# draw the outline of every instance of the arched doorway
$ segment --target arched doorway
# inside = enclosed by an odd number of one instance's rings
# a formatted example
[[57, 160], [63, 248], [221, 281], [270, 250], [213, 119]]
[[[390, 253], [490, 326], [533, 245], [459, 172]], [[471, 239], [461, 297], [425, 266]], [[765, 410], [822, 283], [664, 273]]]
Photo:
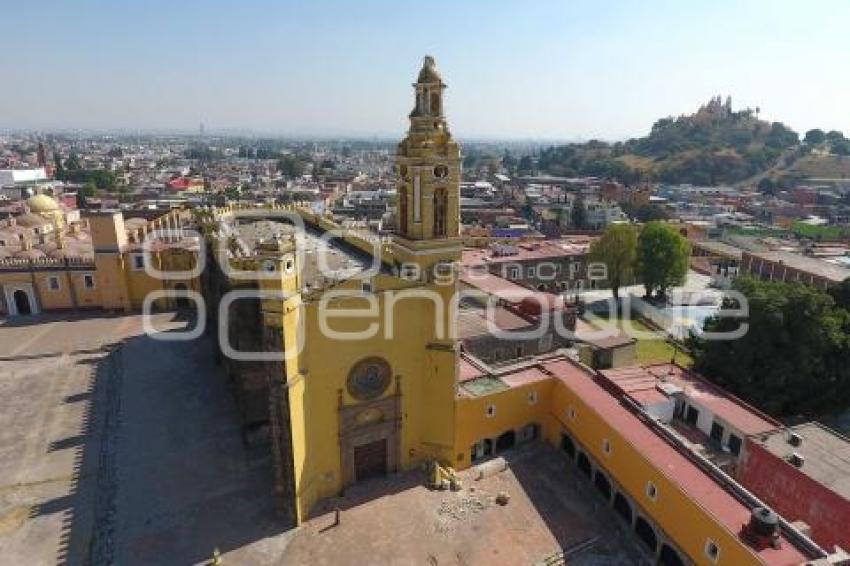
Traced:
[[604, 497], [606, 501], [610, 501], [611, 495], [611, 485], [607, 477], [601, 471], [597, 470], [595, 475], [594, 484], [598, 491]]
[[578, 453], [577, 465], [580, 471], [589, 479], [592, 477], [592, 467], [590, 462], [587, 456], [582, 452]]
[[661, 566], [685, 566], [685, 564], [678, 552], [666, 544], [663, 544], [661, 548], [658, 564]]
[[176, 297], [176, 304], [177, 308], [181, 309], [185, 309], [190, 307], [191, 302], [186, 295], [187, 290], [187, 286], [183, 283], [177, 283], [174, 287], [175, 291], [177, 292]]
[[31, 315], [33, 310], [28, 294], [24, 291], [19, 289], [14, 291], [13, 296], [17, 314], [22, 315]]
[[643, 542], [652, 553], [654, 556], [657, 546], [657, 537], [653, 528], [643, 517], [638, 517], [635, 524], [634, 530], [639, 539]]
[[571, 460], [575, 459], [575, 454], [576, 452], [575, 445], [571, 438], [566, 434], [562, 434], [561, 449], [568, 455]]
[[613, 506], [618, 515], [625, 521], [627, 525], [631, 525], [632, 519], [632, 508], [625, 496], [618, 492], [615, 496]]
[[499, 452], [512, 448], [515, 444], [516, 439], [514, 430], [511, 430], [504, 433], [497, 438], [496, 445], [496, 451]]

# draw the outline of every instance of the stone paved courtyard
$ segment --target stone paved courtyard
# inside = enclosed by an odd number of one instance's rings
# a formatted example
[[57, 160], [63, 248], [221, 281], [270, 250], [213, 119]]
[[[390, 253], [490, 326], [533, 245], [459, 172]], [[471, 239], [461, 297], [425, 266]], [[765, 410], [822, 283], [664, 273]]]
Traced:
[[[467, 481], [461, 493], [433, 492], [422, 487], [422, 474], [416, 471], [350, 488], [345, 497], [327, 502], [301, 529], [285, 532], [274, 517], [271, 496], [271, 464], [265, 450], [245, 447], [228, 378], [214, 365], [209, 341], [163, 342], [144, 335], [141, 316], [92, 314], [79, 317], [49, 316], [0, 322], [0, 565], [104, 564], [179, 565], [207, 563], [215, 546], [223, 552], [224, 564], [254, 565], [327, 564], [533, 564], [559, 550], [596, 538], [596, 543], [571, 558], [570, 564], [621, 564], [633, 561], [631, 542], [621, 543], [613, 517], [579, 476], [555, 451], [543, 446], [514, 454], [510, 470], [478, 482]], [[188, 324], [170, 312], [155, 316], [155, 326], [167, 334]], [[510, 503], [502, 508], [491, 501], [499, 490], [512, 494]], [[329, 528], [334, 507], [342, 508], [340, 526]]]

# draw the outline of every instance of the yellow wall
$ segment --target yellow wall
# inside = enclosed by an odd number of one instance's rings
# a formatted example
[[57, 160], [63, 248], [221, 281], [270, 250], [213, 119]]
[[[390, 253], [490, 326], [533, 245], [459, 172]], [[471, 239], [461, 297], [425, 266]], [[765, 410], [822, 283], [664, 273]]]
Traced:
[[[509, 388], [489, 395], [477, 397], [461, 397], [456, 400], [456, 411], [457, 415], [455, 452], [464, 455], [463, 459], [455, 459], [454, 466], [458, 469], [464, 469], [470, 466], [470, 450], [472, 445], [483, 439], [495, 439], [504, 432], [511, 430], [518, 430], [529, 424], [536, 423], [543, 428], [548, 417], [549, 405], [549, 398], [553, 386], [552, 379]], [[487, 417], [487, 408], [491, 405], [495, 405], [495, 413], [493, 417]], [[529, 403], [529, 395], [533, 392], [537, 392], [537, 401], [533, 404]]]
[[[628, 442], [598, 414], [586, 404], [564, 383], [558, 380], [550, 400], [550, 414], [546, 434], [551, 443], [558, 447], [562, 428], [566, 430], [596, 462], [605, 468], [609, 475], [643, 510], [685, 553], [699, 564], [711, 564], [704, 553], [706, 539], [710, 537], [721, 549], [718, 564], [737, 565], [762, 563], [754, 553], [732, 533], [723, 526], [687, 495], [653, 463]], [[646, 494], [646, 485], [650, 480], [658, 489], [657, 501], [651, 501]], [[605, 439], [610, 441], [612, 449], [609, 455], [604, 454], [602, 446]], [[573, 421], [567, 417], [568, 408], [575, 409], [576, 417]]]
[[[400, 376], [402, 415], [400, 465], [402, 469], [409, 469], [427, 460], [454, 461], [455, 423], [454, 400], [457, 353], [453, 350], [446, 351], [430, 346], [436, 341], [434, 322], [437, 315], [433, 301], [427, 298], [404, 298], [395, 305], [396, 321], [393, 325], [393, 339], [388, 339], [385, 334], [386, 285], [399, 280], [389, 277], [380, 277], [373, 280], [379, 316], [331, 319], [328, 325], [337, 332], [355, 332], [376, 324], [376, 336], [362, 340], [347, 341], [329, 338], [319, 329], [319, 301], [301, 303], [299, 298], [292, 298], [284, 304], [284, 336], [287, 350], [293, 351], [299, 322], [303, 322], [304, 346], [300, 355], [286, 362], [287, 376], [296, 383], [289, 388], [297, 503], [300, 520], [304, 519], [313, 505], [320, 499], [337, 494], [342, 486], [339, 434], [339, 390], [343, 395], [343, 403], [348, 405], [357, 403], [347, 392], [346, 383], [350, 369], [364, 357], [378, 356], [388, 361], [394, 376]], [[330, 308], [368, 308], [365, 299], [350, 297], [335, 300]], [[395, 385], [391, 384], [384, 396], [395, 393]]]
[[[76, 308], [95, 308], [101, 306], [101, 299], [98, 284], [93, 288], [86, 288], [83, 281], [84, 274], [95, 275], [94, 266], [91, 271], [61, 270], [54, 271], [8, 272], [0, 272], [0, 286], [18, 283], [26, 285], [32, 285], [40, 310], [66, 310]], [[59, 290], [50, 289], [49, 281], [51, 277], [57, 278], [59, 283]]]

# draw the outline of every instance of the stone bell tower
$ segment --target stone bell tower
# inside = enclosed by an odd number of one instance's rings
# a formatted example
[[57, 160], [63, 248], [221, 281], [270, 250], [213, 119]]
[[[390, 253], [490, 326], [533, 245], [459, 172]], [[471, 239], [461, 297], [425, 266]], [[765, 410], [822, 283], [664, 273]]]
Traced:
[[441, 249], [460, 244], [459, 236], [460, 218], [459, 207], [461, 168], [460, 148], [452, 138], [445, 119], [443, 103], [443, 94], [446, 87], [432, 57], [426, 56], [414, 86], [415, 94], [414, 107], [409, 116], [410, 126], [406, 137], [398, 145], [396, 160], [399, 176], [397, 225], [397, 244], [415, 255], [422, 256], [426, 249]]

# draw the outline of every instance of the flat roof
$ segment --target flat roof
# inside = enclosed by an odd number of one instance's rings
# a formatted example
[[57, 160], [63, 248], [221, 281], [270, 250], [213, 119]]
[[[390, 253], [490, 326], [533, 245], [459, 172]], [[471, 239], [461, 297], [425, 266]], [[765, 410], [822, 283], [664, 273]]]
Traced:
[[491, 326], [503, 331], [526, 329], [535, 325], [522, 317], [501, 306], [497, 306], [491, 309], [486, 309], [472, 305], [462, 305], [458, 312], [458, 337], [462, 339], [492, 334]]
[[[750, 521], [751, 511], [748, 507], [701, 470], [698, 466], [652, 430], [637, 416], [622, 405], [583, 369], [565, 358], [543, 364], [545, 368], [580, 398], [642, 455], [650, 461], [658, 471], [679, 487], [698, 505], [734, 534], [740, 533], [742, 527]], [[750, 547], [752, 551], [768, 564], [802, 564], [810, 558], [782, 535], [780, 548], [768, 547], [760, 551]]]
[[480, 269], [474, 271], [463, 267], [460, 273], [460, 281], [465, 284], [480, 290], [489, 295], [491, 295], [510, 303], [520, 303], [524, 298], [534, 295], [536, 292], [529, 289]]
[[748, 252], [754, 257], [767, 261], [783, 264], [796, 270], [812, 274], [816, 276], [825, 278], [837, 283], [839, 283], [850, 277], [850, 270], [839, 265], [815, 258], [789, 252], [779, 251], [773, 251], [771, 252]]
[[737, 259], [741, 259], [743, 250], [735, 246], [716, 240], [703, 240], [693, 242], [693, 247], [702, 249], [724, 257]]
[[653, 389], [657, 383], [672, 383], [682, 388], [685, 396], [708, 408], [715, 416], [749, 436], [776, 430], [781, 427], [781, 423], [772, 419], [720, 388], [712, 384], [701, 376], [678, 365], [666, 363], [646, 366], [633, 366], [613, 369], [601, 370], [600, 374], [628, 396], [639, 402], [632, 394], [647, 389], [651, 385]]
[[804, 457], [804, 463], [798, 470], [843, 497], [850, 500], [850, 439], [816, 422], [811, 422], [789, 428], [803, 438], [802, 443], [796, 447], [788, 443], [788, 433], [784, 430], [761, 436], [755, 440], [770, 452], [779, 458], [786, 459], [794, 452]]
[[583, 236], [576, 237], [511, 244], [502, 246], [504, 248], [509, 248], [509, 252], [499, 256], [493, 250], [480, 248], [464, 249], [462, 253], [462, 264], [471, 266], [484, 264], [541, 259], [549, 259], [582, 255], [586, 254], [589, 250], [591, 238]]

